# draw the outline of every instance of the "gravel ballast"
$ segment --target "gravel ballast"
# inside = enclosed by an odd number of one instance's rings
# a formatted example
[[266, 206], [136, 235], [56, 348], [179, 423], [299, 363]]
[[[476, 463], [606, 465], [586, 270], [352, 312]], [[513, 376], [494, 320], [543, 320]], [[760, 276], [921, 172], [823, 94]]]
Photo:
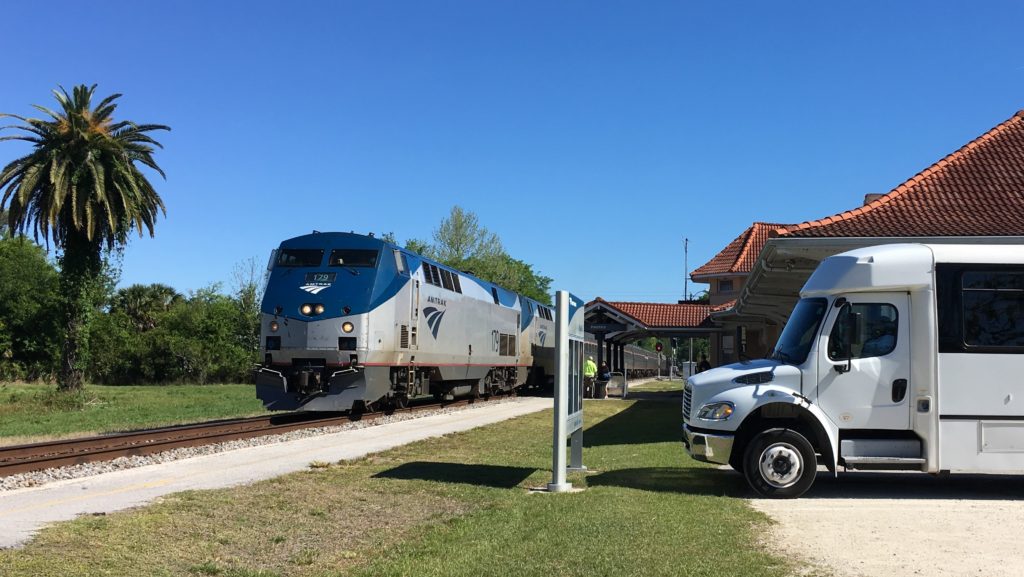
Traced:
[[461, 406], [411, 412], [404, 412], [372, 419], [354, 421], [341, 425], [303, 429], [283, 433], [184, 448], [179, 448], [144, 456], [121, 457], [111, 460], [74, 465], [0, 477], [0, 492], [44, 485], [55, 481], [75, 479], [117, 471], [257, 446], [273, 444], [345, 431], [353, 430], [462, 411], [514, 401], [516, 397], [502, 397], [497, 399]]

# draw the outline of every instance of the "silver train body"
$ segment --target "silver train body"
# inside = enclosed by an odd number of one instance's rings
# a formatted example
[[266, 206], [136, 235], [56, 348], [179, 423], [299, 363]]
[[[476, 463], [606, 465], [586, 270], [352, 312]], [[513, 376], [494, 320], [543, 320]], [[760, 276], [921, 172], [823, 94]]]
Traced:
[[[634, 379], [654, 377], [659, 375], [668, 375], [670, 361], [663, 355], [659, 365], [659, 357], [658, 353], [633, 345], [626, 345], [623, 352], [623, 366], [621, 371], [629, 379]], [[585, 354], [593, 357], [596, 361], [598, 357], [596, 340], [588, 334], [584, 344]], [[619, 371], [617, 367], [605, 355], [605, 360], [610, 368]]]
[[462, 395], [479, 396], [512, 391], [524, 385], [549, 386], [554, 374], [554, 311], [546, 305], [372, 237], [347, 233], [316, 233], [284, 241], [272, 256], [267, 286], [261, 308], [261, 364], [256, 373], [257, 394], [269, 410], [341, 411], [404, 405], [411, 400], [422, 398], [444, 399]]

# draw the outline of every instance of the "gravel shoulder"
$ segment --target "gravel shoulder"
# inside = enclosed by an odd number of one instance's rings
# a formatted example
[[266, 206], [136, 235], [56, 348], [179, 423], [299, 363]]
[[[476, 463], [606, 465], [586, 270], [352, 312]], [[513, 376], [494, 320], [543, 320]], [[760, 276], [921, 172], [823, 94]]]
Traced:
[[843, 473], [836, 480], [828, 472], [819, 472], [815, 485], [804, 497], [796, 500], [752, 499], [754, 508], [769, 515], [776, 523], [765, 539], [765, 547], [781, 550], [804, 565], [810, 575], [831, 574], [839, 577], [938, 576], [1020, 576], [1024, 562], [1024, 548], [1020, 548], [1020, 537], [1024, 532], [1024, 477], [1005, 475], [945, 475], [937, 477], [921, 473]]

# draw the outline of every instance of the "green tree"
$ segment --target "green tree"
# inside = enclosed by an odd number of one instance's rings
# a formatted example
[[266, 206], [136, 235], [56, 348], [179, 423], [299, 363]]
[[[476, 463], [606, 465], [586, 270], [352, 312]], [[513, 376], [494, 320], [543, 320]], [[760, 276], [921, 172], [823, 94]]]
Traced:
[[30, 153], [9, 163], [0, 173], [0, 190], [4, 190], [0, 206], [8, 210], [8, 224], [11, 230], [24, 234], [29, 231], [60, 249], [60, 291], [64, 300], [62, 319], [64, 339], [58, 382], [61, 389], [80, 389], [88, 362], [89, 324], [102, 293], [103, 251], [124, 247], [132, 229], [142, 235], [145, 229], [152, 237], [157, 214], [166, 211], [162, 200], [138, 166], [144, 165], [165, 176], [153, 158], [154, 148], [162, 146], [146, 133], [156, 130], [170, 130], [168, 126], [114, 120], [115, 102], [121, 95], [113, 94], [91, 107], [96, 86], [78, 85], [69, 93], [62, 87], [53, 93], [60, 106], [58, 112], [36, 105], [49, 119], [27, 118], [11, 114], [0, 115], [17, 119], [23, 124], [10, 127], [23, 132], [0, 140], [23, 140], [33, 145]]
[[449, 215], [433, 233], [433, 251], [438, 260], [456, 268], [464, 268], [464, 264], [468, 261], [491, 264], [505, 252], [498, 236], [480, 225], [478, 217], [473, 213], [465, 210], [458, 206], [453, 206]]
[[411, 251], [437, 260], [456, 269], [470, 272], [480, 278], [504, 287], [546, 304], [550, 304], [550, 287], [552, 279], [534, 272], [532, 265], [512, 257], [506, 253], [498, 236], [480, 225], [478, 217], [473, 213], [455, 205], [449, 214], [433, 232], [433, 244], [414, 239], [406, 241], [406, 248]]
[[23, 237], [0, 239], [0, 379], [11, 380], [46, 378], [51, 376], [56, 368], [60, 350], [58, 324], [58, 271], [48, 259], [43, 248]]
[[260, 267], [259, 262], [254, 256], [246, 260], [236, 264], [233, 273], [233, 296], [237, 307], [238, 317], [236, 338], [239, 343], [251, 356], [253, 364], [257, 361], [259, 345], [261, 314], [260, 309], [266, 284], [266, 271]]
[[155, 328], [158, 317], [169, 310], [172, 306], [183, 301], [184, 296], [168, 285], [154, 283], [149, 285], [135, 284], [117, 291], [113, 297], [111, 305], [111, 312], [122, 312], [129, 318], [137, 331], [142, 332]]
[[550, 304], [550, 298], [552, 278], [537, 274], [530, 265], [520, 260], [515, 259], [503, 252], [489, 257], [473, 257], [463, 262], [467, 270], [472, 270], [477, 276], [545, 304]]
[[434, 258], [430, 244], [424, 241], [417, 239], [408, 239], [405, 244], [405, 248], [413, 253], [428, 257], [429, 258]]

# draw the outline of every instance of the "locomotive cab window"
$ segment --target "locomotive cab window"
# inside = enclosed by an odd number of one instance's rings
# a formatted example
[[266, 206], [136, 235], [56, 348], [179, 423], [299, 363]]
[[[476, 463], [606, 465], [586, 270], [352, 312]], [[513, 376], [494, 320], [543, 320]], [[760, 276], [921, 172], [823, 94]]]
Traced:
[[278, 254], [277, 261], [277, 266], [292, 267], [320, 267], [323, 257], [324, 249], [281, 249]]
[[329, 262], [329, 266], [359, 267], [370, 268], [376, 267], [378, 255], [378, 251], [374, 250], [360, 249], [335, 249], [331, 251]]

